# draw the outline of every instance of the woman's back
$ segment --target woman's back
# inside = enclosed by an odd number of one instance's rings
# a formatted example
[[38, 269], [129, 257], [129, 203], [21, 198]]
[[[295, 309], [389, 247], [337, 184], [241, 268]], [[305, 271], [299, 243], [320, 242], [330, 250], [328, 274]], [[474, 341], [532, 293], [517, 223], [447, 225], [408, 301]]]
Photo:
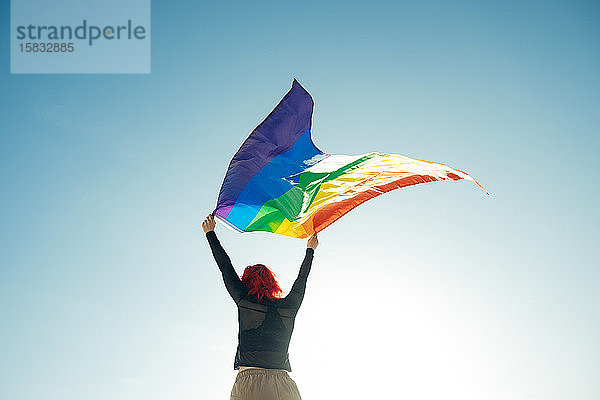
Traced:
[[299, 273], [288, 295], [283, 298], [269, 298], [265, 296], [259, 297], [261, 293], [252, 293], [251, 289], [244, 285], [232, 266], [231, 262], [213, 231], [206, 235], [218, 266], [222, 273], [225, 285], [230, 295], [237, 305], [239, 329], [238, 334], [238, 346], [235, 357], [234, 368], [238, 370], [240, 366], [291, 370], [288, 353], [289, 344], [293, 330], [295, 317], [303, 300], [307, 279], [312, 263], [314, 248], [307, 248]]
[[319, 245], [316, 235], [309, 239], [304, 259], [301, 265], [299, 273], [288, 295], [280, 299], [281, 291], [271, 271], [263, 265], [255, 265], [247, 268], [242, 279], [236, 273], [228, 256], [222, 247], [214, 231], [215, 225], [214, 217], [210, 214], [202, 225], [214, 257], [222, 274], [226, 288], [238, 308], [238, 345], [234, 365], [235, 369], [240, 369], [231, 392], [231, 400], [273, 400], [278, 399], [301, 400], [301, 396], [295, 383], [286, 372], [291, 370], [288, 353], [289, 344], [293, 330], [295, 318], [303, 300], [307, 278], [311, 268], [315, 248]]

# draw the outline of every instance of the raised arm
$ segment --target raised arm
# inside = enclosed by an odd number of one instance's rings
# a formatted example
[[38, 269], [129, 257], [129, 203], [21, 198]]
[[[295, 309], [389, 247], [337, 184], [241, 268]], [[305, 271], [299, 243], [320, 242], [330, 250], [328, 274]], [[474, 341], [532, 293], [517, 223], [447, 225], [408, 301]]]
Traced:
[[311, 267], [314, 254], [314, 251], [318, 245], [318, 240], [316, 234], [309, 239], [304, 259], [301, 265], [299, 273], [289, 293], [285, 299], [288, 304], [300, 307], [305, 293], [306, 283]]
[[221, 245], [214, 231], [215, 225], [214, 217], [210, 214], [205, 220], [202, 225], [205, 234], [216, 262], [222, 274], [225, 285], [231, 297], [232, 297], [236, 304], [247, 294], [248, 289], [242, 283], [233, 266], [229, 257]]

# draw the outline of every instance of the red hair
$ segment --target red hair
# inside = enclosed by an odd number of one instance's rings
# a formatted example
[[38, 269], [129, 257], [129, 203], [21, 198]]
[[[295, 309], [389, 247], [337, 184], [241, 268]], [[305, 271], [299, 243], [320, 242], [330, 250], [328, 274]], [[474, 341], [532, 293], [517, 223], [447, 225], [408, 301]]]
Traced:
[[269, 268], [262, 264], [256, 264], [245, 268], [241, 281], [249, 290], [249, 294], [256, 294], [260, 301], [264, 296], [271, 300], [281, 298], [283, 293], [275, 278], [275, 276]]

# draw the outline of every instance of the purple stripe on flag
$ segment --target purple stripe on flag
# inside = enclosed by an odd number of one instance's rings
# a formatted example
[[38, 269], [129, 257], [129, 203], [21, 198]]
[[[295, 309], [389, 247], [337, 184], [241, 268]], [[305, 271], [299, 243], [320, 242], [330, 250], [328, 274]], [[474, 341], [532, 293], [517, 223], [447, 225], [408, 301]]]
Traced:
[[312, 115], [313, 101], [309, 93], [294, 79], [291, 89], [274, 109], [260, 125], [256, 127], [237, 152], [230, 163], [221, 188], [216, 208], [214, 212], [221, 217], [226, 218], [244, 187], [256, 173], [278, 155], [291, 149], [300, 136], [310, 128]]

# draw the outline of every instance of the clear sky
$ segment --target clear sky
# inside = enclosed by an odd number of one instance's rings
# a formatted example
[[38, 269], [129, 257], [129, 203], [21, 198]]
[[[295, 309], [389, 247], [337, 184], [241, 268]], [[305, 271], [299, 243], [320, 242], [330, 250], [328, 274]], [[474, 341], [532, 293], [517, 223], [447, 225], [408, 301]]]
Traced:
[[[595, 1], [293, 2], [153, 2], [152, 6], [152, 72], [148, 75], [9, 75], [9, 2], [2, 2], [0, 93], [0, 398], [10, 400], [174, 400], [227, 398], [235, 377], [233, 366], [237, 329], [235, 305], [227, 294], [202, 233], [200, 222], [212, 209], [228, 162], [248, 134], [274, 107], [296, 78], [314, 97], [313, 139], [323, 151], [339, 155], [381, 151], [441, 162], [471, 174], [486, 187], [489, 197], [469, 181], [436, 183], [396, 190], [363, 205], [323, 231], [290, 347], [292, 375], [305, 399], [334, 399], [589, 400], [600, 398], [600, 301], [598, 181], [600, 102], [600, 7]], [[289, 291], [304, 253], [305, 241], [266, 234], [237, 234], [218, 225], [217, 232], [239, 271], [247, 264], [262, 262], [272, 267], [284, 289]]]

